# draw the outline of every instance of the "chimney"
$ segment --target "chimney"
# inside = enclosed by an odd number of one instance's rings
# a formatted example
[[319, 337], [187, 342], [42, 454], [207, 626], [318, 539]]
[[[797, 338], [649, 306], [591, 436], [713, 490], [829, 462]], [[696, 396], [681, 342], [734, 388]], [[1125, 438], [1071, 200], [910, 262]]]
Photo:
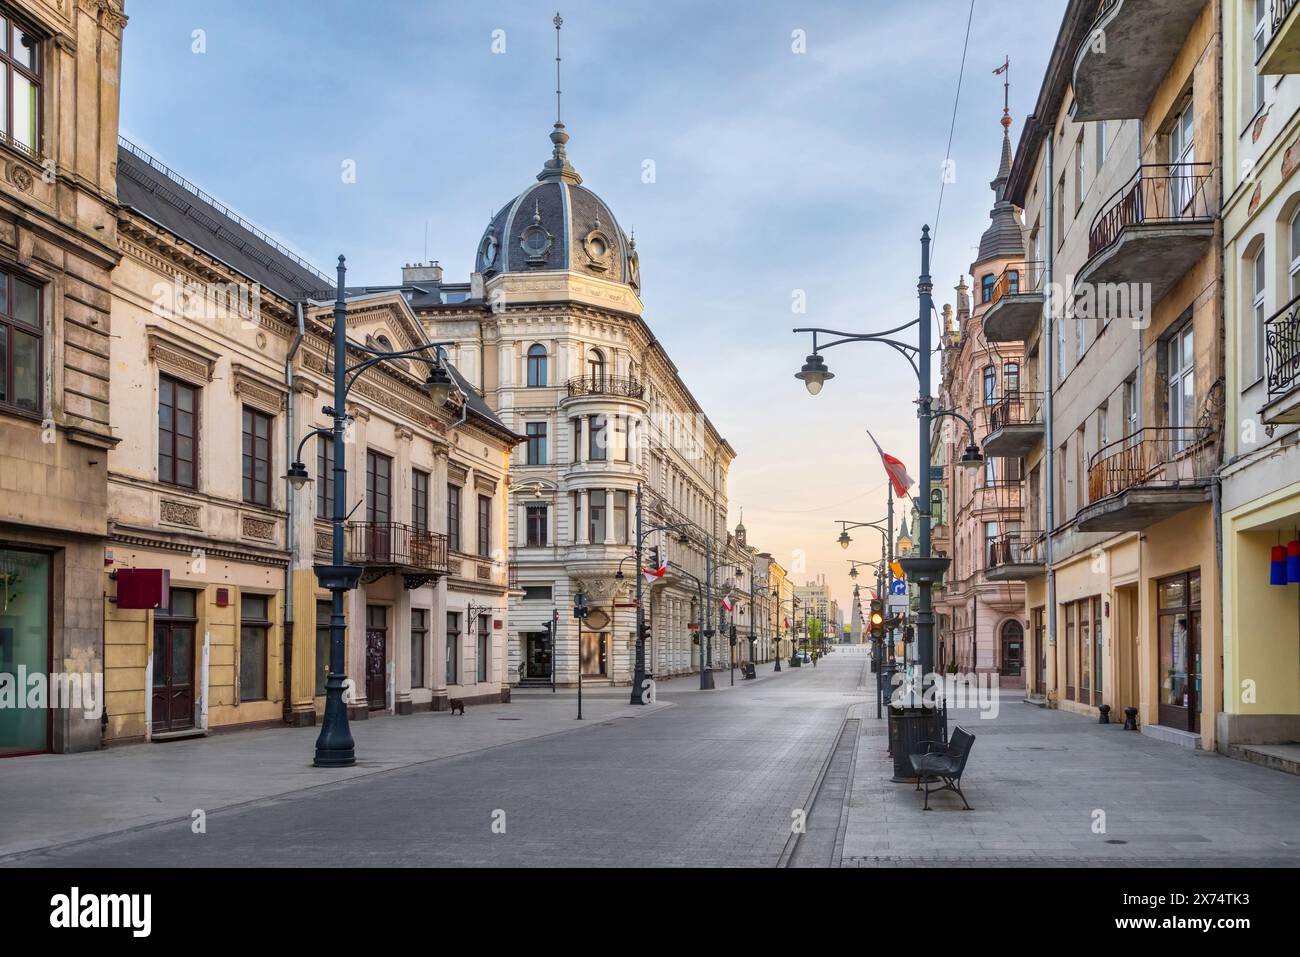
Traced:
[[402, 285], [413, 284], [423, 284], [440, 285], [443, 279], [443, 269], [436, 260], [429, 264], [420, 263], [404, 265], [402, 271]]

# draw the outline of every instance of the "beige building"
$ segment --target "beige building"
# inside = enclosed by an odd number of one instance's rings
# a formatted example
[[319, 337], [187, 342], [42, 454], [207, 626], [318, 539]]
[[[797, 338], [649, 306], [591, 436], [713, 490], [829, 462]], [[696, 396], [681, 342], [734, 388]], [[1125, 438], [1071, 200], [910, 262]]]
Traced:
[[7, 0], [0, 5], [0, 69], [9, 106], [0, 113], [0, 421], [0, 675], [47, 683], [62, 676], [85, 683], [93, 698], [48, 708], [0, 709], [0, 754], [94, 749], [100, 743], [100, 722], [93, 687], [104, 658], [100, 640], [104, 603], [102, 584], [109, 451], [118, 440], [110, 425], [109, 355], [114, 327], [110, 312], [110, 274], [119, 257], [115, 174], [121, 42], [126, 21], [120, 0], [84, 0], [72, 3]]
[[1028, 535], [1019, 561], [1009, 562], [1004, 578], [1025, 580], [1029, 640], [1028, 690], [1058, 707], [1093, 716], [1104, 703], [1116, 714], [1132, 706], [1142, 731], [1188, 747], [1213, 747], [1223, 688], [1213, 483], [1223, 439], [1222, 251], [1219, 232], [1221, 109], [1219, 0], [1162, 3], [1160, 16], [1134, 0], [1070, 2], [1033, 112], [1027, 121], [1011, 168], [1007, 198], [1024, 212], [1027, 261], [1043, 264], [1035, 282], [994, 280], [1003, 290], [983, 316], [989, 341], [1024, 344], [1027, 390], [1044, 393], [1044, 415], [1005, 426], [1024, 437], [1027, 486], [1023, 530], [1043, 529], [1042, 541]]
[[[1297, 3], [1223, 2], [1223, 206], [1226, 420], [1221, 506], [1224, 580], [1223, 663], [1223, 713], [1219, 715], [1218, 748], [1228, 753], [1295, 772], [1300, 769], [1294, 743], [1300, 741], [1300, 621], [1296, 585], [1300, 551], [1300, 432], [1300, 194], [1300, 40], [1300, 14]], [[1277, 548], [1292, 562], [1272, 567]]]
[[[110, 597], [103, 619], [109, 743], [158, 739], [261, 724], [312, 724], [322, 709], [328, 658], [329, 593], [317, 583], [312, 563], [328, 561], [334, 488], [332, 444], [310, 434], [329, 421], [321, 409], [332, 404], [334, 282], [171, 170], [123, 140], [117, 158], [122, 261], [113, 274], [111, 368], [114, 447], [108, 458], [108, 549], [103, 554], [102, 588]], [[508, 455], [516, 439], [469, 389], [441, 409], [420, 389], [426, 367], [395, 359], [363, 372], [348, 395], [347, 491], [346, 561], [363, 567], [362, 585], [346, 594], [348, 695], [351, 717], [445, 706], [448, 696], [495, 701], [509, 695], [505, 656]], [[347, 294], [346, 311], [352, 363], [367, 358], [360, 348], [409, 349], [427, 340], [407, 302], [397, 293]], [[134, 594], [135, 582], [163, 573], [170, 584], [154, 607]], [[313, 480], [298, 492], [284, 478], [307, 436], [302, 455]]]

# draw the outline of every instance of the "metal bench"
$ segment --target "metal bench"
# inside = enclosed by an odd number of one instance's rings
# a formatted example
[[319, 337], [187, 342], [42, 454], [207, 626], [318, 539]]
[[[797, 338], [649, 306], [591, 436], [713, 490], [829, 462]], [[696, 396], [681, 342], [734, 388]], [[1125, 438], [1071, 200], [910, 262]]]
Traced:
[[935, 791], [954, 790], [962, 799], [965, 811], [971, 809], [960, 787], [961, 778], [975, 739], [973, 735], [958, 725], [947, 743], [932, 740], [920, 742], [927, 750], [910, 755], [910, 763], [917, 776], [917, 791], [924, 783], [925, 797], [924, 810], [930, 810], [928, 803], [932, 782], [939, 781], [944, 783]]
[[741, 666], [743, 678], [742, 680], [756, 679], [756, 674], [755, 665], [751, 662], [746, 661]]

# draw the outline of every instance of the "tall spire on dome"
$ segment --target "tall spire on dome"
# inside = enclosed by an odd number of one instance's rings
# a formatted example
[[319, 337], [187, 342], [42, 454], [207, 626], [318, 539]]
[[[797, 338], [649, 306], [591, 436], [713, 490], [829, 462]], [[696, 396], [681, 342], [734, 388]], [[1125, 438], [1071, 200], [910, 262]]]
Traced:
[[556, 120], [550, 138], [553, 144], [552, 158], [546, 161], [542, 171], [536, 178], [540, 181], [559, 179], [575, 184], [580, 184], [582, 180], [580, 176], [568, 161], [565, 146], [569, 138], [561, 118], [561, 77], [560, 32], [563, 22], [561, 15], [557, 12], [553, 20], [556, 33]]
[[977, 262], [985, 262], [999, 258], [1024, 257], [1024, 240], [1014, 206], [1006, 199], [1005, 190], [1010, 177], [1013, 156], [1009, 133], [1012, 122], [1009, 110], [1009, 56], [1002, 65], [993, 71], [997, 75], [1004, 75], [1004, 108], [1000, 123], [1003, 128], [1003, 138], [999, 168], [997, 174], [989, 186], [995, 193], [995, 205], [990, 213], [991, 223], [981, 238]]

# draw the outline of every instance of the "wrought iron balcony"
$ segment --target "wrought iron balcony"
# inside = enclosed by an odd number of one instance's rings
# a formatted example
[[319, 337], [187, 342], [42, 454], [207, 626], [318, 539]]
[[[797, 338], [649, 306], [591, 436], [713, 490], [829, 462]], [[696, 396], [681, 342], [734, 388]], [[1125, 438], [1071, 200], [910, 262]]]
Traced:
[[1173, 65], [1197, 18], [1206, 5], [1205, 0], [1105, 0], [1100, 6], [1099, 14], [1079, 45], [1073, 67], [1074, 119], [1077, 123], [1104, 120], [1140, 119], [1145, 116], [1157, 89]]
[[399, 523], [385, 522], [351, 522], [346, 527], [346, 554], [348, 563], [365, 567], [362, 580], [373, 581], [389, 573], [402, 574], [408, 587], [414, 587], [448, 574], [448, 552], [446, 535]]
[[1090, 458], [1088, 476], [1088, 505], [1078, 510], [1077, 525], [1081, 531], [1121, 531], [1142, 529], [1209, 500], [1209, 482], [1217, 463], [1217, 444], [1213, 430], [1206, 426], [1190, 427], [1147, 427], [1105, 446]]
[[631, 377], [607, 375], [586, 375], [570, 378], [567, 383], [567, 392], [569, 397], [588, 396], [607, 396], [621, 398], [643, 399], [644, 394], [644, 385], [640, 380]]
[[1262, 412], [1264, 422], [1270, 425], [1300, 423], [1300, 296], [1296, 296], [1265, 322], [1265, 346], [1267, 377], [1267, 400]]
[[1076, 291], [1090, 288], [1094, 298], [1093, 319], [1137, 319], [1149, 316], [1155, 302], [1162, 298], [1206, 252], [1213, 239], [1217, 205], [1214, 195], [1214, 166], [1210, 163], [1183, 163], [1179, 164], [1142, 164], [1126, 184], [1117, 190], [1097, 212], [1089, 231], [1089, 258], [1075, 279]]
[[1300, 72], [1300, 16], [1293, 15], [1296, 7], [1300, 6], [1300, 0], [1270, 0], [1265, 27], [1268, 32], [1266, 44], [1256, 61], [1256, 69], [1261, 75], [1280, 75]]
[[1023, 457], [1041, 443], [1044, 435], [1043, 393], [1016, 390], [1007, 393], [984, 407], [984, 418], [987, 424], [987, 431], [982, 444], [985, 455], [1010, 458]]
[[1046, 538], [1042, 531], [1012, 531], [988, 541], [986, 545], [986, 559], [985, 578], [994, 581], [1023, 581], [1043, 575], [1046, 569]]
[[1024, 341], [1030, 338], [1035, 328], [1041, 323], [1044, 300], [1044, 264], [1036, 261], [1009, 263], [998, 276], [994, 284], [989, 305], [983, 315], [983, 332], [986, 340], [992, 342]]

